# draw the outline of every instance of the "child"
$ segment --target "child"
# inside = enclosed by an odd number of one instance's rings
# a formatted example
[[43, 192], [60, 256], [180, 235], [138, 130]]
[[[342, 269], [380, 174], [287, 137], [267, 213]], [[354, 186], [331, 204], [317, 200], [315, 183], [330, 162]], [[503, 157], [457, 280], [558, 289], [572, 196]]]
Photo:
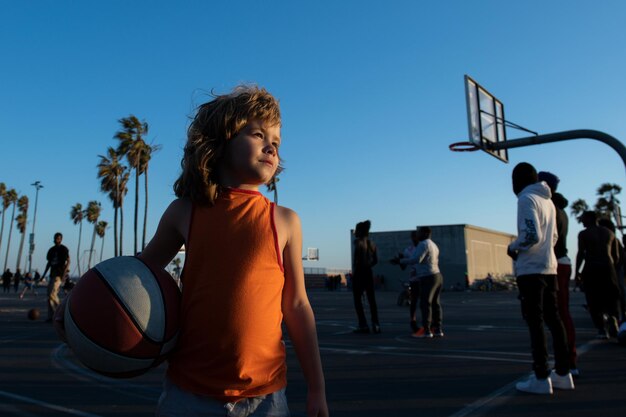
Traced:
[[23, 299], [26, 292], [32, 290], [36, 296], [37, 292], [33, 285], [33, 281], [32, 277], [30, 273], [26, 273], [24, 277], [24, 283], [25, 285], [22, 291], [19, 296], [20, 299]]
[[263, 88], [241, 86], [200, 106], [188, 130], [181, 175], [174, 185], [177, 200], [173, 201], [163, 214], [154, 237], [139, 257], [148, 263], [164, 269], [184, 243], [186, 250], [186, 258], [182, 276], [181, 328], [175, 352], [170, 356], [167, 376], [157, 410], [157, 416], [236, 415], [289, 416], [284, 392], [286, 383], [285, 349], [282, 339], [281, 323], [283, 318], [308, 384], [307, 416], [328, 416], [325, 388], [313, 313], [306, 294], [301, 259], [302, 244], [300, 220], [293, 210], [274, 205], [257, 190], [260, 186], [270, 183], [281, 170], [279, 155], [281, 118], [277, 100]]

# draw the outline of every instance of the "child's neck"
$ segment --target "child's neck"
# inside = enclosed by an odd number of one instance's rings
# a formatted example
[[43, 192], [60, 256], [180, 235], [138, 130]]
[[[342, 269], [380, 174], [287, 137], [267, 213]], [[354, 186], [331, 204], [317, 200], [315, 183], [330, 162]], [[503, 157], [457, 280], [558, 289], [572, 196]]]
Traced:
[[258, 192], [259, 190], [259, 185], [257, 184], [251, 184], [243, 183], [235, 181], [221, 181], [221, 186], [225, 188], [239, 189], [242, 190], [250, 191], [254, 191]]

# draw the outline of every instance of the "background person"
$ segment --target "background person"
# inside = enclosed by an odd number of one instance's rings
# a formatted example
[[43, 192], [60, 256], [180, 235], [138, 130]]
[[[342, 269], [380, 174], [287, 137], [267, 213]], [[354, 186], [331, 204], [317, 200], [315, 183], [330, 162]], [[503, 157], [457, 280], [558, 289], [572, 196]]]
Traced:
[[443, 283], [443, 277], [440, 272], [438, 264], [439, 256], [439, 248], [431, 239], [432, 231], [430, 227], [424, 226], [417, 231], [417, 238], [419, 242], [411, 258], [402, 258], [395, 261], [403, 265], [412, 265], [415, 267], [416, 277], [419, 282], [420, 294], [420, 305], [422, 317], [422, 328], [412, 335], [414, 336], [428, 338], [445, 336], [442, 329], [442, 309], [440, 301], [440, 296]]
[[574, 377], [580, 376], [577, 364], [576, 336], [575, 327], [569, 309], [569, 302], [570, 282], [572, 275], [572, 267], [570, 258], [568, 257], [567, 240], [569, 221], [565, 208], [568, 206], [568, 201], [564, 196], [557, 192], [558, 185], [560, 181], [558, 177], [552, 173], [543, 171], [538, 173], [538, 177], [539, 181], [544, 181], [549, 187], [552, 194], [551, 199], [555, 207], [556, 213], [556, 225], [558, 236], [557, 241], [554, 247], [554, 252], [557, 259], [557, 278], [558, 284], [557, 293], [559, 314], [565, 328], [568, 345], [570, 371]]
[[46, 266], [42, 275], [42, 279], [45, 278], [47, 272], [50, 270], [50, 276], [47, 289], [48, 303], [48, 314], [46, 322], [52, 322], [54, 313], [60, 302], [58, 295], [59, 290], [68, 271], [69, 273], [70, 257], [68, 248], [62, 244], [63, 235], [58, 232], [54, 234], [54, 245], [49, 250], [46, 257], [47, 261]]
[[[519, 164], [513, 169], [512, 176], [513, 191], [518, 198], [517, 211], [517, 221], [518, 237], [508, 247], [507, 253], [514, 260], [515, 272], [523, 316], [528, 326], [530, 335], [534, 374], [526, 381], [517, 383], [515, 388], [520, 391], [537, 394], [553, 394], [553, 388], [572, 390], [574, 385], [569, 365], [569, 355], [564, 327], [558, 312], [557, 301], [557, 260], [553, 249], [558, 238], [556, 223], [556, 211], [551, 199], [551, 189], [543, 182], [538, 182], [537, 172], [532, 165], [524, 162]], [[554, 346], [555, 370], [551, 372], [548, 361], [547, 343], [544, 328], [544, 319], [551, 332]]]
[[357, 224], [355, 228], [355, 236], [353, 262], [352, 289], [355, 308], [358, 320], [358, 328], [353, 331], [356, 333], [369, 333], [370, 331], [365, 315], [362, 298], [364, 292], [367, 297], [371, 315], [372, 329], [373, 333], [380, 333], [380, 327], [374, 288], [374, 278], [372, 268], [378, 261], [377, 249], [375, 244], [369, 238], [369, 232], [371, 225], [371, 221], [367, 220]]
[[610, 336], [615, 338], [618, 332], [619, 302], [619, 291], [615, 269], [615, 265], [619, 263], [620, 256], [618, 243], [612, 231], [605, 227], [599, 226], [596, 212], [586, 210], [581, 216], [581, 220], [585, 229], [578, 234], [578, 251], [576, 259], [576, 274], [581, 279], [585, 294], [589, 313], [594, 324], [598, 331], [598, 339], [606, 339]]

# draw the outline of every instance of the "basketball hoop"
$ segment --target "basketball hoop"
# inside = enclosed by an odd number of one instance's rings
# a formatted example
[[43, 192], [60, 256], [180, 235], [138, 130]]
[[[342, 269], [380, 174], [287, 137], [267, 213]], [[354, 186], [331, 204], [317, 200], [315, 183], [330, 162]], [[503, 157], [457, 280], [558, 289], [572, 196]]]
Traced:
[[458, 142], [450, 144], [449, 147], [450, 150], [456, 152], [471, 152], [479, 150], [480, 148], [473, 143], [468, 141], [461, 141], [463, 142]]

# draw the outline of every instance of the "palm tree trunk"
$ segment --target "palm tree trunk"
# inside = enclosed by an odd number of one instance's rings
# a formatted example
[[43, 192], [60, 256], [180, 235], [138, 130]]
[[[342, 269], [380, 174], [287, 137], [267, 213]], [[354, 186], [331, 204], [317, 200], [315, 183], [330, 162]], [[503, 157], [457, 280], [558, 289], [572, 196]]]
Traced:
[[118, 211], [121, 205], [121, 199], [119, 187], [119, 176], [116, 176], [116, 191], [114, 205], [114, 257], [121, 256], [118, 253]]
[[118, 214], [119, 206], [118, 208], [116, 203], [114, 209], [114, 256], [117, 257], [118, 255]]
[[[6, 210], [3, 210], [2, 213], [2, 224], [0, 228], [0, 250], [1, 248], [3, 235], [5, 220], [5, 216]], [[4, 272], [4, 271], [5, 270], [1, 271]]]
[[77, 249], [77, 263], [78, 275], [79, 277], [82, 276], [81, 271], [79, 259], [80, 259], [80, 248], [82, 233], [82, 219], [79, 224], [79, 233]]
[[120, 209], [119, 207], [120, 213], [120, 226], [119, 247], [119, 256], [123, 256], [123, 227], [124, 223], [123, 208], [123, 200], [120, 199]]
[[13, 203], [13, 207], [11, 220], [10, 225], [6, 252], [3, 271], [5, 271], [7, 267], [8, 259], [9, 252], [11, 239], [14, 220], [15, 208], [16, 203]]
[[144, 172], [144, 177], [145, 183], [144, 181], [145, 189], [145, 203], [144, 212], [143, 227], [142, 244], [141, 249], [142, 247], [142, 251], [145, 249], [146, 241], [147, 215], [148, 215], [148, 166], [147, 163]]
[[139, 169], [138, 164], [135, 168], [136, 177], [135, 180], [136, 184], [135, 185], [135, 199], [134, 222], [134, 251], [133, 255], [137, 255], [137, 246], [138, 218], [139, 190]]
[[88, 264], [88, 269], [92, 268], [91, 267], [91, 264], [92, 256], [94, 248], [95, 243], [96, 231], [96, 227], [94, 223], [94, 229], [89, 253]]
[[20, 268], [20, 264], [22, 256], [23, 248], [25, 237], [25, 232], [24, 232], [22, 233], [21, 234], [20, 243], [16, 265], [16, 270]]
[[102, 236], [101, 249], [100, 258], [99, 262], [102, 262], [103, 255], [104, 243], [104, 236]]

